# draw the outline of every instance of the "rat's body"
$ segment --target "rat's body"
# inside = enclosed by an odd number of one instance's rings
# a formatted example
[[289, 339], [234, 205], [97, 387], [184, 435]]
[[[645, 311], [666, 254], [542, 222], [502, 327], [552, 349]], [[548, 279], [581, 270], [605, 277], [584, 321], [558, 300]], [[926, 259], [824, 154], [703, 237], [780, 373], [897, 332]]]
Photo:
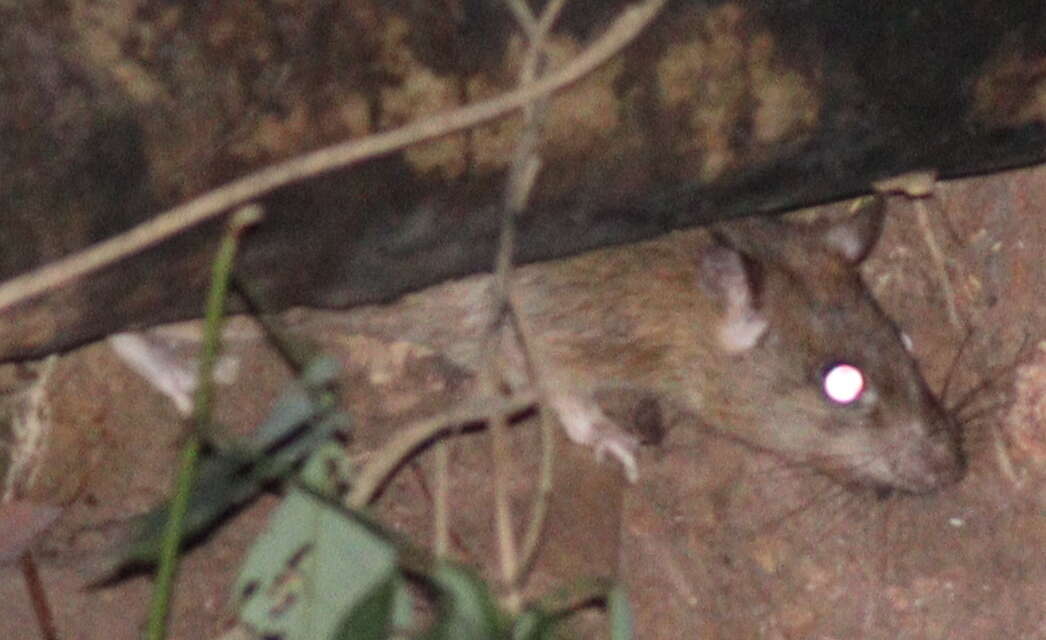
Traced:
[[[629, 246], [605, 249], [569, 259], [522, 267], [513, 274], [512, 294], [533, 335], [541, 383], [570, 439], [616, 456], [634, 479], [636, 440], [604, 414], [596, 399], [604, 389], [626, 388], [676, 405], [699, 418], [702, 425], [796, 463], [813, 467], [846, 484], [914, 492], [931, 491], [960, 479], [964, 466], [955, 425], [928, 391], [894, 324], [880, 311], [861, 281], [856, 268], [878, 238], [882, 217], [882, 200], [867, 201], [864, 211], [842, 222], [799, 227], [768, 218], [750, 218]], [[432, 347], [466, 369], [479, 371], [492, 315], [489, 276], [468, 278], [402, 298], [394, 308], [358, 309], [344, 327], [345, 332], [380, 332]], [[841, 401], [826, 397], [824, 375], [837, 363], [864, 374], [864, 391]], [[524, 359], [514, 339], [508, 341], [505, 377], [511, 386], [528, 384]]]
[[[549, 396], [571, 438], [610, 452], [629, 465], [631, 443], [604, 415], [593, 398], [601, 388], [625, 386], [653, 394], [698, 415], [706, 426], [794, 462], [808, 464], [844, 483], [912, 492], [930, 491], [960, 479], [964, 467], [955, 425], [930, 394], [903, 342], [901, 334], [877, 306], [861, 282], [856, 267], [876, 241], [881, 225], [881, 202], [873, 201], [867, 210], [840, 223], [799, 228], [775, 220], [751, 219], [718, 226], [714, 235], [706, 231], [691, 232], [629, 247], [603, 250], [577, 258], [519, 270], [513, 289], [520, 309], [532, 326]], [[863, 372], [864, 389], [853, 398], [832, 401], [826, 394], [824, 376], [840, 363]]]

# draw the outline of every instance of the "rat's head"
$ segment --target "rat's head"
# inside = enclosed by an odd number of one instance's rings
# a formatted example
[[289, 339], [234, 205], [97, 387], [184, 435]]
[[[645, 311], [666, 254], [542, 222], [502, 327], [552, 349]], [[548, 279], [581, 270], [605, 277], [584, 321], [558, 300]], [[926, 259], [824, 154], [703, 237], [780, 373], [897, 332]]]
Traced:
[[747, 220], [723, 225], [715, 231], [722, 241], [702, 257], [700, 282], [719, 310], [714, 344], [731, 364], [719, 381], [713, 383], [725, 412], [716, 419], [744, 440], [798, 462], [811, 465], [843, 483], [918, 493], [931, 491], [957, 481], [965, 470], [956, 425], [935, 400], [919, 373], [902, 336], [865, 289], [856, 268], [874, 244], [881, 230], [882, 200], [875, 197], [854, 216], [833, 224], [798, 227], [771, 220]]

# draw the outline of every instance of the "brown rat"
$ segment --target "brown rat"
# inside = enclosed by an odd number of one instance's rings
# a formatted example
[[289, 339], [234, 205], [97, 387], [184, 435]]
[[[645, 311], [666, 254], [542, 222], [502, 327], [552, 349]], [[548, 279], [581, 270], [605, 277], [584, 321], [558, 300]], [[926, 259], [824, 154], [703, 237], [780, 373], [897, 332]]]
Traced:
[[832, 223], [794, 225], [767, 218], [740, 220], [629, 247], [603, 250], [561, 262], [519, 269], [513, 293], [533, 327], [547, 392], [571, 439], [614, 454], [634, 476], [633, 440], [611, 423], [594, 399], [600, 389], [622, 387], [648, 392], [697, 415], [714, 430], [795, 463], [809, 465], [843, 483], [917, 493], [931, 491], [959, 480], [965, 468], [956, 425], [928, 390], [899, 332], [865, 289], [856, 268], [877, 241], [882, 225], [882, 199], [866, 199], [857, 215]]
[[[882, 226], [883, 199], [865, 199], [859, 212], [842, 221], [795, 225], [769, 218], [752, 218], [670, 235], [653, 241], [601, 250], [573, 258], [518, 268], [511, 293], [533, 332], [542, 384], [570, 439], [621, 459], [629, 475], [635, 478], [635, 438], [610, 420], [598, 402], [622, 388], [637, 393], [619, 394], [672, 403], [718, 432], [829, 475], [842, 483], [917, 493], [931, 491], [960, 479], [965, 469], [956, 425], [929, 392], [897, 328], [879, 308], [859, 278], [857, 267], [877, 241]], [[489, 276], [468, 278], [402, 298], [394, 308], [359, 309], [343, 322], [345, 332], [380, 332], [428, 345], [466, 369], [479, 370], [490, 318]], [[528, 383], [523, 360], [514, 340], [508, 340], [506, 378], [512, 387]], [[855, 376], [863, 387], [832, 391], [837, 376], [852, 385]]]

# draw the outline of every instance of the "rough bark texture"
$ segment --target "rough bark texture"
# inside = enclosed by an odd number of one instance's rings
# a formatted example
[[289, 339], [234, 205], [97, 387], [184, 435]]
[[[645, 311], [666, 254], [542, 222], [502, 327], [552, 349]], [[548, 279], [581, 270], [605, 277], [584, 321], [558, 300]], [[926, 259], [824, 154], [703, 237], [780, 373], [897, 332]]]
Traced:
[[[873, 180], [917, 168], [935, 168], [948, 177], [1041, 161], [1045, 142], [1046, 25], [1042, 2], [911, 2], [896, 6], [853, 2], [691, 2], [678, 0], [631, 48], [550, 102], [539, 149], [545, 165], [520, 226], [519, 259], [533, 262], [734, 215], [780, 210], [866, 191]], [[525, 45], [510, 15], [500, 3], [485, 0], [211, 3], [31, 1], [0, 9], [0, 276], [10, 276], [88, 245], [255, 168], [340, 140], [384, 130], [507, 91], [515, 85]], [[382, 300], [458, 275], [488, 268], [492, 259], [507, 164], [521, 127], [518, 115], [274, 192], [262, 200], [268, 217], [247, 241], [241, 271], [265, 290], [271, 304], [343, 307]], [[0, 315], [0, 359], [36, 356], [128, 327], [196, 315], [219, 223], [212, 223], [72, 285]], [[549, 42], [550, 68], [564, 64], [598, 34], [627, 2], [570, 1]]]

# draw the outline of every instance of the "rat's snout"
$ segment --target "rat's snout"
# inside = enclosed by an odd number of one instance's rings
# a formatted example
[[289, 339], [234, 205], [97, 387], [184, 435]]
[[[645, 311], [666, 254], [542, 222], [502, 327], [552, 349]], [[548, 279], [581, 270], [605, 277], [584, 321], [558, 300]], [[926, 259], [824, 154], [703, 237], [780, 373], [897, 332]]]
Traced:
[[900, 454], [894, 461], [893, 465], [897, 481], [897, 488], [910, 493], [928, 493], [956, 483], [965, 475], [966, 463], [959, 441], [956, 426], [950, 418], [942, 416], [940, 421], [928, 434], [926, 425], [916, 425], [913, 431], [923, 434], [900, 448]]

